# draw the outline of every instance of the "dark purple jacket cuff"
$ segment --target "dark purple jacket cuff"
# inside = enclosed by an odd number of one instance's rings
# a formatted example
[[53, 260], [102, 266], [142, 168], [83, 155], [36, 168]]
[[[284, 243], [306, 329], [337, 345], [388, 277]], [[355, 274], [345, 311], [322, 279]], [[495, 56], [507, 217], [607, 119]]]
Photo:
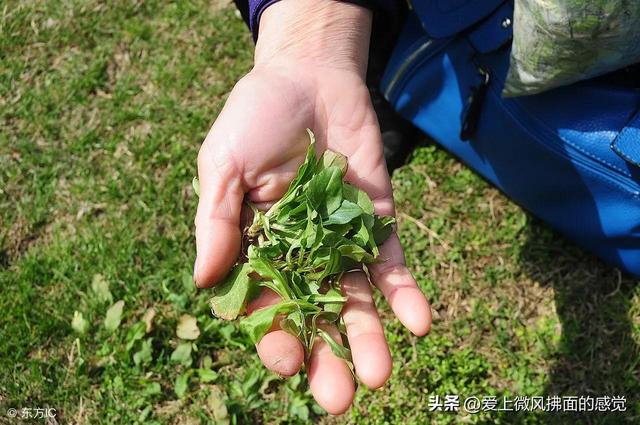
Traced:
[[[397, 16], [399, 7], [396, 0], [337, 0], [359, 5], [360, 6], [366, 7], [374, 11], [374, 13], [379, 12], [388, 14], [390, 22], [394, 22]], [[268, 6], [280, 0], [248, 0], [249, 11], [248, 22], [253, 35], [254, 40], [257, 40], [259, 25], [259, 21], [262, 13]]]
[[249, 10], [249, 26], [253, 34], [254, 40], [257, 40], [259, 24], [259, 21], [262, 13], [266, 8], [279, 0], [248, 0]]

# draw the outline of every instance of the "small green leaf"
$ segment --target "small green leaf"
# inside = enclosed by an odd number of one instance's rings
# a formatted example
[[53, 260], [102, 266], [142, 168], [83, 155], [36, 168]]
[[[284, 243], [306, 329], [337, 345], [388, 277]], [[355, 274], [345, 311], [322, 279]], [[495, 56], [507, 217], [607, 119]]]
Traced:
[[[372, 242], [374, 245], [372, 232], [370, 228], [368, 228], [364, 218], [366, 216], [362, 216], [358, 225], [356, 228], [357, 230], [352, 239], [360, 246], [370, 246]], [[373, 216], [367, 216], [370, 217], [373, 221]]]
[[395, 222], [395, 218], [388, 216], [375, 216], [374, 224], [372, 230], [374, 236], [375, 242], [378, 246], [381, 245], [386, 241], [393, 231], [393, 225]]
[[335, 341], [324, 329], [318, 328], [318, 333], [322, 338], [330, 347], [334, 355], [346, 361], [351, 362], [352, 360], [351, 355], [351, 351], [347, 348]]
[[182, 292], [187, 294], [194, 293], [196, 290], [193, 279], [192, 274], [188, 273], [187, 271], [183, 271], [182, 274], [182, 279], [181, 277], [183, 287]]
[[257, 344], [264, 335], [271, 327], [275, 318], [279, 314], [285, 314], [291, 312], [296, 308], [297, 304], [292, 301], [284, 301], [277, 304], [256, 310], [250, 316], [243, 318], [240, 324], [241, 329], [248, 335], [253, 344]]
[[194, 177], [192, 181], [192, 186], [197, 197], [198, 196], [200, 195], [200, 189], [199, 180], [196, 178], [198, 177]]
[[316, 171], [315, 136], [309, 129], [307, 129], [308, 137], [309, 135], [310, 143], [303, 163], [298, 170], [297, 175], [292, 182], [287, 192], [283, 198], [286, 198], [288, 194], [293, 193], [296, 188], [309, 181]]
[[365, 213], [370, 214], [374, 214], [374, 207], [373, 203], [369, 197], [366, 192], [348, 183], [345, 183], [343, 189], [344, 198], [349, 201], [357, 204]]
[[200, 334], [200, 331], [197, 324], [197, 320], [195, 317], [185, 314], [180, 317], [177, 327], [176, 333], [178, 337], [184, 340], [193, 340], [197, 339]]
[[225, 280], [214, 289], [214, 294], [210, 301], [210, 305], [215, 315], [225, 320], [231, 320], [235, 319], [244, 312], [247, 298], [252, 282], [248, 274], [252, 272], [252, 267], [246, 263], [235, 267]]
[[145, 330], [146, 326], [143, 321], [137, 323], [130, 327], [127, 333], [126, 340], [127, 340], [126, 351], [130, 351], [134, 344], [139, 340], [143, 338], [145, 334]]
[[153, 382], [145, 386], [144, 392], [143, 390], [144, 395], [150, 396], [160, 394], [162, 393], [162, 390], [160, 384], [156, 382]]
[[133, 360], [136, 365], [147, 364], [152, 361], [152, 338], [148, 338], [148, 339], [142, 342], [140, 350], [134, 353]]
[[[321, 241], [323, 245], [330, 244], [335, 247], [344, 243], [341, 242], [344, 241], [344, 236], [348, 234], [351, 230], [352, 231], [354, 226], [353, 223], [345, 223], [347, 224], [336, 225], [338, 224], [327, 225], [324, 231], [327, 235], [323, 235], [322, 241]], [[328, 234], [331, 232], [334, 233], [333, 237], [338, 237], [337, 240], [332, 239], [332, 235]]]
[[194, 370], [190, 369], [185, 372], [177, 377], [174, 386], [174, 390], [176, 394], [179, 398], [182, 398], [186, 392], [188, 388], [189, 380]]
[[295, 321], [289, 318], [283, 318], [280, 322], [279, 324], [281, 329], [290, 334], [294, 336], [299, 337], [301, 336], [302, 331]]
[[202, 361], [202, 368], [206, 369], [210, 369], [212, 366], [213, 361], [210, 355], [205, 355]]
[[344, 200], [338, 209], [333, 212], [329, 216], [325, 222], [324, 220], [324, 225], [345, 224], [350, 222], [356, 218], [362, 215], [364, 211], [360, 206], [348, 200]]
[[[329, 276], [341, 272], [341, 254], [339, 250], [332, 248], [328, 248], [328, 256], [323, 258], [322, 261], [323, 268], [317, 276], [315, 273], [310, 273], [306, 276], [316, 279], [318, 282], [322, 282], [325, 278]], [[317, 265], [320, 267], [320, 264]]]
[[91, 287], [93, 293], [99, 302], [106, 303], [113, 303], [113, 298], [109, 288], [109, 284], [101, 274], [95, 274], [93, 277]]
[[343, 296], [336, 291], [335, 290], [336, 294], [332, 292], [325, 294], [312, 295], [308, 297], [308, 301], [312, 303], [345, 303], [347, 300], [347, 298]]
[[74, 331], [81, 335], [86, 333], [89, 327], [89, 323], [88, 322], [83, 316], [81, 312], [75, 311], [74, 310], [74, 315], [72, 320], [71, 325]]
[[116, 330], [120, 326], [124, 304], [124, 300], [120, 300], [111, 306], [107, 311], [106, 316], [104, 320], [104, 325], [107, 330], [112, 332]]
[[282, 273], [274, 267], [272, 261], [265, 257], [259, 249], [249, 249], [249, 266], [258, 274], [263, 278], [269, 279], [273, 280], [273, 286], [261, 281], [260, 284], [271, 288], [283, 298], [287, 299], [291, 297], [291, 292], [286, 279]]
[[296, 397], [290, 402], [289, 407], [289, 415], [292, 417], [296, 417], [300, 419], [305, 422], [309, 422], [309, 416], [310, 412], [308, 407], [305, 403], [305, 401], [301, 399]]
[[348, 166], [347, 158], [343, 155], [339, 153], [335, 152], [331, 150], [326, 150], [322, 157], [322, 169], [326, 169], [332, 167], [337, 167], [340, 171], [343, 177], [346, 174]]
[[322, 215], [326, 217], [339, 208], [342, 202], [342, 189], [343, 185], [342, 178], [342, 173], [338, 167], [331, 167], [321, 171], [310, 180], [306, 193], [307, 198], [311, 207]]
[[228, 412], [225, 402], [226, 397], [224, 393], [218, 386], [213, 385], [209, 387], [210, 393], [207, 399], [207, 406], [211, 413], [215, 422], [214, 423], [218, 425], [226, 425], [230, 423]]
[[215, 381], [218, 377], [218, 373], [210, 369], [204, 369], [200, 368], [202, 369], [197, 369], [198, 376], [200, 381], [206, 383]]
[[192, 361], [191, 355], [192, 347], [192, 343], [188, 342], [180, 343], [174, 350], [171, 355], [170, 359], [172, 362], [181, 364], [185, 366], [189, 366]]
[[286, 210], [285, 206], [294, 200], [301, 187], [307, 183], [316, 172], [315, 138], [311, 130], [307, 129], [310, 140], [310, 144], [307, 150], [307, 154], [303, 163], [299, 168], [296, 176], [289, 186], [286, 192], [279, 201], [274, 204], [269, 210], [267, 214], [270, 216], [275, 216], [282, 217], [281, 213]]
[[374, 256], [361, 247], [355, 244], [350, 245], [340, 246], [338, 249], [342, 256], [353, 260], [360, 263], [371, 263], [375, 262]]
[[334, 303], [325, 303], [323, 307], [324, 311], [325, 312], [329, 314], [335, 315], [335, 319], [334, 321], [338, 319], [338, 317], [342, 311], [343, 307], [344, 307], [344, 303], [341, 303], [338, 302]]
[[[347, 300], [337, 288], [331, 288], [326, 292], [323, 309], [327, 314], [323, 314], [323, 318], [329, 322], [337, 320], [338, 316]], [[335, 318], [331, 318], [330, 315], [335, 315]]]

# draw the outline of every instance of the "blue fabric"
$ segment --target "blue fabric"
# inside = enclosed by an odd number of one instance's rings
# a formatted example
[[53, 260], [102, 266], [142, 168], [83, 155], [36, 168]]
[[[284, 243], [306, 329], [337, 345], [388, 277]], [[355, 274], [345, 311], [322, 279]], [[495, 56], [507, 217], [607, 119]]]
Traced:
[[500, 47], [511, 39], [513, 32], [513, 26], [511, 21], [513, 14], [513, 4], [510, 2], [506, 2], [494, 13], [491, 15], [486, 23], [480, 26], [474, 31], [470, 33], [468, 37], [469, 41], [478, 52], [483, 53], [487, 53]]
[[[483, 29], [484, 25], [498, 25], [505, 10], [500, 9], [465, 33], [443, 39], [433, 39], [424, 28], [424, 17], [410, 15], [383, 78], [382, 91], [397, 111], [524, 207], [579, 244], [608, 262], [640, 277], [640, 170], [637, 165], [640, 158], [640, 91], [607, 85], [600, 80], [593, 80], [527, 97], [503, 99], [501, 93], [509, 63], [509, 43], [485, 42], [484, 47], [494, 45], [494, 49], [478, 49], [476, 31], [492, 34], [501, 34], [495, 28]], [[469, 101], [479, 90], [479, 67], [489, 74], [489, 81], [479, 109], [477, 129], [469, 141], [461, 140], [460, 135]]]
[[612, 149], [621, 157], [630, 163], [640, 168], [640, 113], [638, 113], [612, 143]]
[[500, 5], [506, 0], [419, 0], [412, 2], [412, 6], [422, 21], [425, 29], [429, 35], [435, 38], [442, 38], [451, 36], [457, 33], [479, 21]]

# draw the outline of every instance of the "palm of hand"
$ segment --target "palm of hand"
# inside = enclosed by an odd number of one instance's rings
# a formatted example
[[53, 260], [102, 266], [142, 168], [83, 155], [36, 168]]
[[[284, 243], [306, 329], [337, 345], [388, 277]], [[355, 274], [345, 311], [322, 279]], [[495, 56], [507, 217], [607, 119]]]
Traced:
[[[196, 220], [197, 258], [194, 277], [199, 286], [210, 286], [220, 280], [234, 264], [240, 248], [240, 220], [242, 200], [246, 196], [256, 204], [265, 206], [277, 200], [286, 190], [303, 160], [308, 144], [305, 129], [310, 127], [316, 134], [319, 151], [328, 148], [346, 155], [350, 164], [346, 179], [367, 191], [374, 202], [377, 214], [394, 215], [392, 191], [383, 156], [378, 124], [366, 88], [360, 79], [349, 72], [335, 69], [287, 71], [262, 69], [253, 71], [237, 84], [203, 144], [198, 160], [201, 193]], [[343, 313], [357, 375], [364, 384], [373, 388], [381, 387], [391, 374], [391, 359], [366, 276], [360, 272], [347, 274], [341, 283], [348, 300]], [[402, 249], [395, 234], [381, 248], [381, 256], [387, 261], [371, 268], [373, 284], [382, 291], [400, 320], [415, 334], [422, 335], [428, 331], [431, 319], [428, 304], [404, 264]], [[342, 413], [350, 406], [354, 393], [354, 384], [348, 366], [333, 354], [325, 343], [317, 343], [309, 358], [308, 371], [310, 385], [315, 398], [330, 413]], [[298, 371], [305, 355], [297, 339], [281, 330], [273, 329], [258, 345], [258, 354], [265, 365], [281, 375], [290, 376]], [[249, 306], [249, 311], [277, 301], [275, 294], [266, 292]], [[286, 75], [301, 76], [294, 79]]]

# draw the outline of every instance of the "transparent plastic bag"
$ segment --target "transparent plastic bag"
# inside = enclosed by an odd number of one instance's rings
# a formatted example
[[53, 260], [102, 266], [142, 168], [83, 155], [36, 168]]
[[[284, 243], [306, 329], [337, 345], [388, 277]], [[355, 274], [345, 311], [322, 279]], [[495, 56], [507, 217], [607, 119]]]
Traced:
[[533, 94], [607, 73], [640, 61], [640, 0], [515, 0], [513, 43], [509, 69], [503, 95], [507, 97]]

